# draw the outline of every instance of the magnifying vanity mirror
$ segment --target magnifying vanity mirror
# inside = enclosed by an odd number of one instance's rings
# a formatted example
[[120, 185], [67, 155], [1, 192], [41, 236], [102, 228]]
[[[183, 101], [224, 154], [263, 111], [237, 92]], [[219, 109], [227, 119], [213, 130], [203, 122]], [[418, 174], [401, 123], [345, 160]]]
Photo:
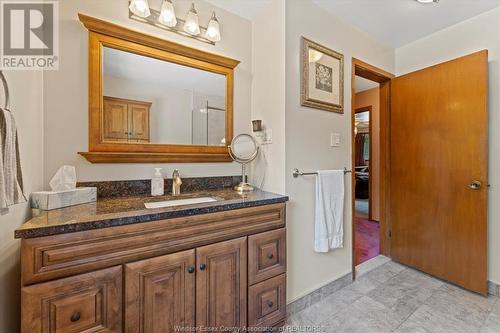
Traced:
[[89, 30], [89, 152], [79, 153], [90, 161], [96, 163], [121, 162], [125, 163], [190, 162], [218, 162], [231, 161], [227, 148], [231, 143], [233, 132], [233, 71], [239, 62], [235, 60], [174, 43], [80, 14], [80, 20]]
[[248, 134], [238, 134], [233, 140], [229, 148], [229, 152], [234, 161], [239, 162], [242, 166], [242, 181], [234, 189], [241, 193], [252, 191], [254, 190], [253, 186], [246, 182], [246, 165], [252, 161], [256, 158], [258, 154], [259, 148], [258, 144], [252, 136]]

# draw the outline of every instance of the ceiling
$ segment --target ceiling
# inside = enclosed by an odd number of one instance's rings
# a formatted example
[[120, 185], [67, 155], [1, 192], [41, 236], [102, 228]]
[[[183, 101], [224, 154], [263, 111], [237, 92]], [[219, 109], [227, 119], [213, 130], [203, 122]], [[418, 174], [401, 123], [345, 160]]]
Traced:
[[214, 96], [224, 96], [226, 80], [225, 76], [160, 60], [118, 50], [106, 47], [103, 48], [103, 75], [107, 75], [128, 80], [140, 84], [143, 82], [150, 83], [165, 89], [172, 88], [193, 91]]
[[379, 83], [357, 76], [355, 76], [355, 91], [356, 93], [379, 87]]
[[414, 0], [311, 0], [316, 4], [338, 17], [364, 31], [374, 39], [386, 45], [397, 48], [479, 14], [500, 6], [500, 0], [441, 0], [436, 4], [421, 4]]

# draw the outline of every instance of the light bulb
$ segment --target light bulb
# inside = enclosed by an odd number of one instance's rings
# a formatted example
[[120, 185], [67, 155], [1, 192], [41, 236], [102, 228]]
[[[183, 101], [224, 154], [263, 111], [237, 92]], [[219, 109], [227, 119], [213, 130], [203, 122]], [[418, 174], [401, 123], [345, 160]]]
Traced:
[[198, 35], [200, 34], [200, 30], [197, 12], [193, 3], [187, 15], [184, 26], [184, 31], [192, 35]]
[[134, 14], [140, 17], [145, 18], [151, 15], [149, 6], [148, 1], [149, 0], [132, 0], [129, 7], [130, 11]]
[[208, 40], [215, 42], [221, 41], [220, 26], [216, 16], [215, 12], [213, 12], [210, 20], [208, 24], [205, 36]]
[[171, 0], [164, 0], [161, 7], [160, 15], [158, 19], [159, 22], [169, 27], [174, 27], [177, 25], [177, 21], [174, 8], [172, 3]]

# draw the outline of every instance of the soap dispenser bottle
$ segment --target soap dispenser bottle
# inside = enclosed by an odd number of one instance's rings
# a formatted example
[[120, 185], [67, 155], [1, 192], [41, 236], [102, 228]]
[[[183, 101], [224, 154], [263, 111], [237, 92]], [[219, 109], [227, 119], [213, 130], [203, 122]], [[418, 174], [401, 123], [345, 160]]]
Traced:
[[160, 196], [164, 195], [164, 179], [161, 172], [162, 168], [155, 168], [155, 172], [154, 176], [151, 181], [151, 195], [154, 196]]

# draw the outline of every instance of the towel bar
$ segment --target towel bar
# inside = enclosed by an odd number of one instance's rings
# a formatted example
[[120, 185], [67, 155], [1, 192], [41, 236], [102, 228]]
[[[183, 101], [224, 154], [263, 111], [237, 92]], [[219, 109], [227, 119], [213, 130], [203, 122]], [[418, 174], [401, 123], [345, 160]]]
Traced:
[[[316, 175], [319, 173], [315, 172], [300, 172], [296, 167], [293, 171], [293, 177], [296, 178], [300, 176], [312, 175]], [[350, 173], [353, 171], [348, 169], [344, 167], [344, 174]]]

